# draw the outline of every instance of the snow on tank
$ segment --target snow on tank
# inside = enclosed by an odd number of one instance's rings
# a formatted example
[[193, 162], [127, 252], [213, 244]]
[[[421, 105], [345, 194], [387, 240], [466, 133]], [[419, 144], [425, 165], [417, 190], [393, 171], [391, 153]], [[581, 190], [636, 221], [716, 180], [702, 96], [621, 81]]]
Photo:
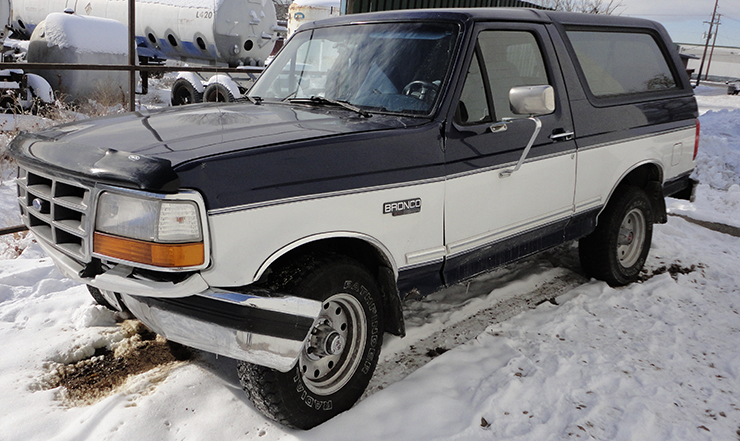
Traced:
[[[155, 58], [165, 58], [218, 64], [260, 66], [270, 54], [278, 37], [278, 32], [285, 29], [277, 26], [276, 13], [271, 0], [136, 0], [136, 36], [139, 56]], [[110, 18], [126, 25], [128, 5], [126, 0], [92, 0], [76, 3], [65, 0], [13, 0], [11, 25], [16, 35], [29, 37], [34, 29], [51, 12], [61, 12], [70, 7], [77, 15]], [[96, 38], [106, 38], [104, 33]]]
[[[51, 13], [36, 26], [28, 46], [27, 61], [32, 62], [98, 64], [128, 64], [128, 32], [126, 26], [114, 20], [96, 17], [85, 17], [63, 13]], [[102, 71], [40, 70], [35, 73], [46, 79], [52, 89], [63, 93], [67, 99], [100, 98], [103, 94], [125, 103], [125, 95], [128, 91], [128, 71]]]

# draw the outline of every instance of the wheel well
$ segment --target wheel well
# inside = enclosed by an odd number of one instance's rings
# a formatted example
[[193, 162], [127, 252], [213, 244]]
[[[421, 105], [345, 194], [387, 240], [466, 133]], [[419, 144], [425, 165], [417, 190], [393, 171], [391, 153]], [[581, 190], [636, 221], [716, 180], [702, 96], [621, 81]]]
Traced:
[[610, 200], [616, 195], [621, 193], [628, 187], [634, 186], [640, 188], [645, 191], [651, 203], [653, 211], [653, 223], [666, 223], [667, 219], [665, 201], [662, 188], [663, 174], [662, 169], [654, 163], [642, 164], [625, 175], [610, 196]]
[[355, 238], [331, 238], [316, 241], [304, 245], [290, 251], [273, 262], [261, 278], [261, 281], [271, 273], [271, 269], [278, 268], [307, 254], [333, 254], [345, 256], [356, 260], [368, 270], [375, 279], [381, 290], [383, 298], [383, 311], [385, 327], [385, 331], [395, 335], [405, 336], [405, 329], [401, 307], [401, 302], [397, 287], [395, 274], [391, 265], [381, 251], [371, 244], [363, 240]]

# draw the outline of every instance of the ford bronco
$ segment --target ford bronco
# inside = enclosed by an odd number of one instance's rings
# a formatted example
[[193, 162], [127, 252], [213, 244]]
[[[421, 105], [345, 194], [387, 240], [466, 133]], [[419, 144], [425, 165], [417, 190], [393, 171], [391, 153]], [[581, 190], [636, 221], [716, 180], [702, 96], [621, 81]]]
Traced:
[[242, 386], [259, 411], [286, 425], [308, 429], [351, 407], [362, 394], [377, 364], [384, 333], [405, 335], [401, 303], [408, 294], [423, 295], [548, 248], [577, 239], [584, 273], [617, 286], [637, 280], [650, 248], [653, 223], [666, 222], [665, 196], [691, 197], [699, 131], [697, 106], [688, 78], [669, 36], [660, 24], [640, 19], [505, 8], [497, 9], [415, 10], [344, 16], [307, 24], [294, 35], [239, 103], [195, 105], [150, 112], [145, 110], [20, 134], [10, 148], [19, 165], [18, 200], [24, 221], [65, 275], [87, 285], [98, 302], [131, 313], [156, 332], [173, 341], [236, 359]]

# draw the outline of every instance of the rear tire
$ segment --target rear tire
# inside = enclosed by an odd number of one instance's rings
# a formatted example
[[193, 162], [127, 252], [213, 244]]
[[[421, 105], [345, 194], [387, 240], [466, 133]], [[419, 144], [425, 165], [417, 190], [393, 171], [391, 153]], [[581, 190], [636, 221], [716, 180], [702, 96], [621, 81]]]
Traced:
[[203, 101], [208, 102], [234, 102], [234, 97], [230, 90], [225, 86], [219, 83], [214, 83], [207, 86], [203, 94]]
[[595, 231], [579, 241], [579, 255], [582, 267], [588, 276], [605, 281], [612, 286], [622, 286], [637, 281], [650, 249], [653, 226], [653, 217], [652, 204], [644, 191], [637, 187], [629, 187], [616, 194], [599, 217], [599, 223]]
[[382, 343], [383, 331], [380, 288], [368, 271], [354, 260], [337, 256], [330, 260], [308, 256], [278, 272], [282, 292], [323, 301], [324, 307], [295, 366], [288, 372], [283, 373], [273, 369], [245, 362], [238, 362], [238, 374], [244, 390], [257, 409], [270, 418], [287, 426], [302, 429], [309, 429], [352, 407], [365, 390], [377, 363]]
[[23, 114], [23, 109], [18, 100], [14, 94], [5, 94], [0, 99], [0, 108], [2, 111], [2, 113], [9, 114]]

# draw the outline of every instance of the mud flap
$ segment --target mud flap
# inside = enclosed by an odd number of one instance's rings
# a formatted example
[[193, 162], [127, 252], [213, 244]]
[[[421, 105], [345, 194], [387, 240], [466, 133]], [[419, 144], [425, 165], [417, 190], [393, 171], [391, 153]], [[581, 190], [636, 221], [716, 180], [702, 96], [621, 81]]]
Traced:
[[395, 280], [394, 272], [389, 267], [381, 267], [379, 270], [379, 280], [384, 298], [384, 319], [385, 327], [384, 331], [400, 337], [405, 337], [405, 325], [402, 310], [402, 305]]

